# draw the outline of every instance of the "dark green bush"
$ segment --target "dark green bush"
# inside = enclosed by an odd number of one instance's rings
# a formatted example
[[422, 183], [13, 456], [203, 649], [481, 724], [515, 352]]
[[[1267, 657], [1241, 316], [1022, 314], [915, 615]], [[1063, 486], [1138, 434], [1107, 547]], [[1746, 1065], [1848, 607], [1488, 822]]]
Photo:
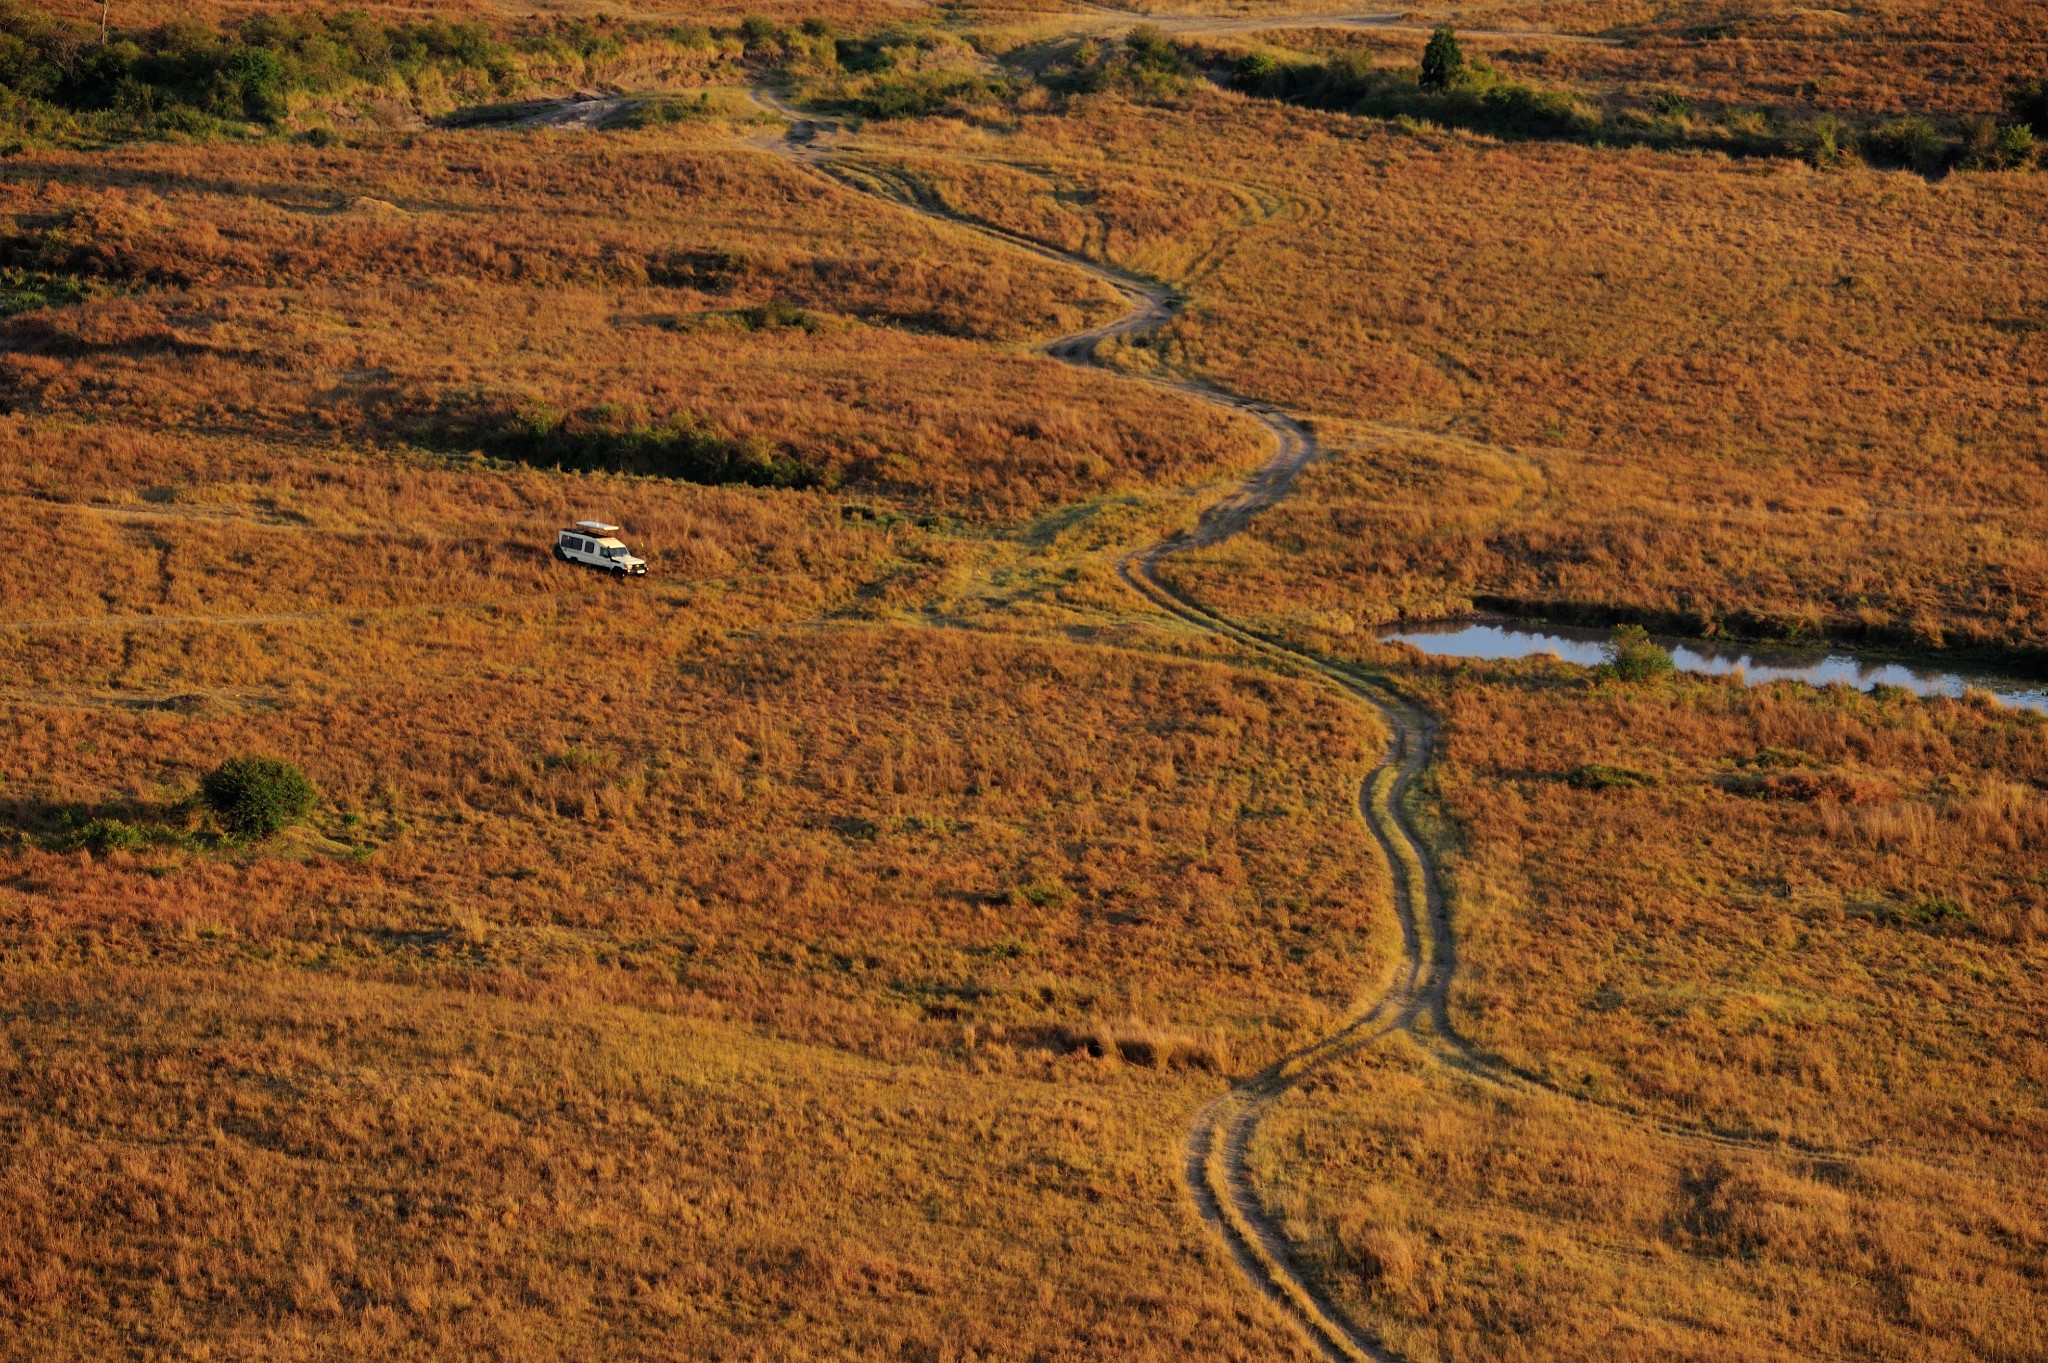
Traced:
[[1635, 625], [1620, 625], [1615, 627], [1603, 651], [1606, 660], [1601, 670], [1606, 675], [1625, 682], [1642, 682], [1656, 679], [1673, 671], [1674, 664], [1670, 653], [1652, 640], [1642, 627]]
[[[505, 85], [516, 75], [513, 46], [497, 41], [485, 26], [442, 21], [391, 24], [354, 11], [256, 15], [224, 30], [188, 18], [102, 41], [95, 26], [57, 18], [12, 0], [0, 0], [0, 87], [15, 97], [11, 120], [37, 130], [53, 130], [67, 115], [100, 132], [207, 131], [248, 121], [272, 125], [287, 116], [293, 97], [418, 76], [430, 69], [489, 89]], [[547, 48], [562, 46], [558, 35], [532, 40]]]
[[642, 99], [634, 102], [605, 126], [617, 129], [637, 129], [662, 126], [711, 117], [714, 112], [707, 92], [699, 92], [694, 99], [677, 96]]
[[2048, 137], [2048, 78], [2034, 78], [2015, 82], [2008, 91], [2006, 102], [2007, 115], [2011, 123], [2029, 128], [2037, 137]]
[[1444, 25], [1434, 31], [1425, 49], [1420, 65], [1419, 82], [1424, 90], [1447, 91], [1456, 85], [1465, 71], [1465, 60], [1454, 29]]
[[1129, 32], [1118, 47], [1106, 47], [1092, 38], [1079, 43], [1068, 61], [1040, 75], [1040, 81], [1048, 87], [1069, 94], [1087, 94], [1114, 89], [1138, 98], [1166, 98], [1186, 94], [1198, 80], [1195, 68], [1185, 52], [1156, 27], [1142, 25]]
[[1574, 768], [1565, 777], [1566, 782], [1575, 788], [1589, 790], [1626, 789], [1643, 787], [1655, 784], [1654, 778], [1648, 774], [1624, 767], [1594, 763], [1587, 763]]
[[743, 17], [739, 28], [740, 36], [750, 48], [779, 42], [784, 31], [769, 18], [756, 14], [750, 14]]
[[1279, 64], [1272, 54], [1264, 51], [1256, 51], [1244, 55], [1236, 64], [1234, 71], [1235, 83], [1241, 88], [1253, 86], [1270, 78], [1279, 70]]
[[1979, 116], [1963, 120], [1961, 141], [1956, 154], [1960, 169], [1976, 171], [2022, 169], [2032, 164], [2036, 154], [2035, 139], [2031, 126], [2025, 123], [2002, 126], [1989, 117]]
[[1570, 94], [1563, 91], [1544, 91], [1516, 83], [1502, 83], [1487, 88], [1480, 97], [1483, 105], [1493, 118], [1495, 130], [1520, 136], [1551, 137], [1568, 136], [1580, 130], [1586, 121]]
[[150, 839], [144, 830], [116, 818], [96, 818], [69, 832], [63, 840], [66, 848], [87, 850], [96, 855], [103, 855], [115, 851], [137, 852], [149, 845]]
[[2039, 147], [2034, 129], [2026, 124], [2014, 124], [2002, 128], [1999, 133], [1996, 155], [2001, 168], [2015, 169], [2023, 168], [2036, 163], [2039, 157]]
[[476, 442], [487, 455], [523, 463], [581, 471], [628, 472], [709, 484], [736, 484], [784, 488], [811, 488], [827, 481], [821, 471], [799, 458], [777, 451], [759, 436], [732, 437], [687, 411], [656, 419], [603, 406], [565, 415], [536, 406], [478, 433]]
[[1922, 117], [1909, 117], [1884, 124], [1864, 134], [1862, 145], [1865, 156], [1875, 164], [1910, 168], [1925, 174], [1933, 173], [1943, 165], [1949, 153], [1948, 143], [1930, 120]]
[[309, 814], [317, 801], [317, 789], [297, 767], [281, 760], [255, 756], [231, 757], [204, 778], [200, 794], [230, 834], [249, 839], [268, 837]]
[[1966, 902], [1954, 896], [1934, 895], [1929, 896], [1901, 909], [1897, 916], [1904, 923], [1917, 927], [1939, 931], [1952, 928], [1967, 928], [1976, 921]]
[[9, 266], [0, 266], [0, 317], [47, 307], [77, 303], [89, 296], [91, 287], [86, 281], [75, 276], [30, 270]]
[[929, 116], [940, 112], [957, 112], [996, 104], [1008, 96], [1011, 88], [1001, 79], [968, 70], [918, 72], [879, 81], [849, 103], [852, 110], [867, 118], [883, 120]]

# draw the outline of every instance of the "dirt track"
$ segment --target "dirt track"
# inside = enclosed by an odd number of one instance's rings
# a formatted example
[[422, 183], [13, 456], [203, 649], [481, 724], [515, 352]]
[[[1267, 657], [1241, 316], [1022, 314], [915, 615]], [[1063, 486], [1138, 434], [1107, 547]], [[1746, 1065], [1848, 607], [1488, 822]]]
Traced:
[[[1123, 580], [1160, 610], [1285, 670], [1318, 679], [1372, 710], [1391, 736], [1387, 750], [1360, 782], [1356, 805], [1388, 862], [1404, 949], [1389, 978], [1357, 999], [1341, 1026], [1240, 1084], [1198, 1112], [1186, 1141], [1184, 1176], [1193, 1203], [1251, 1281], [1327, 1359], [1395, 1363], [1401, 1359], [1368, 1328], [1348, 1319], [1302, 1269], [1292, 1244], [1251, 1187], [1246, 1154], [1261, 1118], [1283, 1094], [1321, 1067], [1396, 1030], [1406, 1033], [1440, 1062], [1498, 1090], [1527, 1093], [1538, 1088], [1677, 1138], [1716, 1146], [1851, 1156], [1763, 1136], [1681, 1122], [1558, 1089], [1470, 1045], [1453, 1027], [1448, 1001], [1457, 962], [1455, 937], [1435, 864], [1410, 815], [1411, 792], [1430, 762], [1437, 736], [1434, 719], [1382, 678], [1287, 648], [1211, 611], [1159, 579], [1157, 567], [1170, 556], [1226, 540], [1289, 493], [1298, 473], [1321, 452], [1310, 429], [1272, 405], [1197, 380], [1136, 375], [1110, 370], [1128, 381], [1146, 383], [1251, 416], [1267, 427], [1275, 443], [1274, 454], [1236, 490], [1204, 511], [1194, 530], [1125, 555], [1117, 567]], [[1110, 323], [1046, 343], [1043, 353], [1062, 362], [1099, 367], [1095, 352], [1106, 339], [1145, 335], [1169, 324], [1185, 301], [1175, 289], [959, 215], [910, 181], [838, 162], [843, 126], [804, 114], [764, 88], [755, 98], [790, 121], [789, 133], [766, 148], [859, 192], [873, 194], [1092, 276], [1121, 292], [1130, 309]]]
[[[1448, 988], [1455, 957], [1447, 917], [1422, 843], [1409, 825], [1403, 801], [1430, 758], [1435, 728], [1425, 713], [1388, 691], [1252, 635], [1160, 582], [1155, 569], [1168, 556], [1227, 539], [1290, 491], [1296, 476], [1321, 451], [1309, 429], [1271, 405], [1198, 381], [1125, 376], [1252, 416], [1272, 432], [1276, 453], [1235, 491], [1205, 511], [1192, 532], [1128, 554], [1118, 572], [1132, 588], [1181, 621], [1266, 656], [1289, 670], [1322, 676], [1376, 712], [1393, 738], [1382, 760], [1360, 783], [1358, 808], [1388, 857], [1402, 923], [1404, 954], [1390, 985], [1353, 1005], [1345, 1025], [1236, 1087], [1200, 1111], [1187, 1139], [1184, 1176], [1196, 1206], [1254, 1284], [1331, 1360], [1395, 1360], [1371, 1333], [1348, 1321], [1297, 1265], [1292, 1248], [1250, 1187], [1245, 1153], [1260, 1118], [1276, 1099], [1313, 1070], [1391, 1029], [1420, 1030], [1424, 1020], [1437, 1041], [1454, 1041], [1448, 1025]], [[1092, 366], [1102, 341], [1157, 331], [1176, 315], [1183, 300], [1168, 287], [957, 215], [912, 193], [879, 190], [871, 180], [835, 169], [828, 139], [839, 125], [805, 115], [768, 90], [756, 90], [756, 99], [790, 120], [790, 132], [770, 149], [861, 192], [880, 193], [916, 212], [958, 224], [1099, 279], [1119, 290], [1131, 307], [1112, 323], [1048, 342], [1043, 352], [1066, 363]]]

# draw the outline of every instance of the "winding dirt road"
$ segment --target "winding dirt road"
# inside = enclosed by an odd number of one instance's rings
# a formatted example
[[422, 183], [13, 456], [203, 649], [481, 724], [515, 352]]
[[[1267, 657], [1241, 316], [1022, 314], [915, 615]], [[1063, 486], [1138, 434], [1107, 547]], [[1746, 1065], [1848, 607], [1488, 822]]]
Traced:
[[[1448, 917], [1425, 848], [1409, 821], [1406, 799], [1433, 752], [1434, 724], [1423, 711], [1373, 682], [1272, 643], [1209, 611], [1161, 580], [1156, 570], [1167, 557], [1228, 539], [1289, 492], [1297, 475], [1321, 451], [1310, 429], [1270, 404], [1197, 381], [1119, 374], [1123, 378], [1178, 392], [1259, 420], [1274, 437], [1275, 454], [1232, 493], [1206, 510], [1192, 531], [1129, 554], [1118, 564], [1121, 578], [1156, 606], [1193, 627], [1218, 635], [1296, 672], [1319, 676], [1374, 711], [1392, 737], [1387, 751], [1360, 784], [1356, 804], [1390, 863], [1405, 947], [1389, 986], [1355, 1003], [1340, 1028], [1281, 1060], [1202, 1109], [1188, 1134], [1184, 1173], [1192, 1200], [1249, 1278], [1328, 1359], [1390, 1363], [1396, 1358], [1373, 1333], [1348, 1320], [1300, 1267], [1295, 1251], [1250, 1186], [1246, 1154], [1261, 1117], [1291, 1086], [1347, 1052], [1393, 1030], [1411, 1031], [1427, 1044], [1465, 1050], [1448, 1025], [1448, 990], [1456, 958]], [[769, 150], [860, 192], [881, 195], [915, 212], [949, 222], [1090, 275], [1118, 290], [1129, 311], [1106, 325], [1050, 341], [1043, 353], [1069, 364], [1097, 367], [1096, 352], [1106, 339], [1146, 335], [1168, 325], [1184, 303], [1179, 294], [1162, 285], [956, 214], [913, 192], [894, 192], [836, 165], [831, 140], [843, 135], [842, 125], [798, 111], [770, 90], [760, 89], [755, 99], [790, 121], [789, 132]]]

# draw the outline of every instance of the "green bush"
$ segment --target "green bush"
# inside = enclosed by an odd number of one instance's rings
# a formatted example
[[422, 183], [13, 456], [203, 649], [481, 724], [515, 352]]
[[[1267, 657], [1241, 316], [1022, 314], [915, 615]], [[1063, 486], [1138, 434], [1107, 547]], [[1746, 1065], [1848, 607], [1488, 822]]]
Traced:
[[1635, 625], [1621, 625], [1614, 628], [1609, 641], [1603, 647], [1605, 662], [1601, 670], [1606, 675], [1625, 682], [1642, 682], [1656, 679], [1673, 671], [1674, 664], [1669, 652], [1653, 641], [1642, 627]]
[[1273, 76], [1279, 68], [1279, 64], [1271, 53], [1256, 50], [1240, 58], [1235, 67], [1235, 83], [1241, 87], [1255, 86]]
[[97, 856], [116, 851], [132, 852], [142, 850], [150, 841], [148, 834], [142, 829], [118, 819], [102, 817], [94, 819], [70, 831], [62, 841], [67, 848], [88, 850]]
[[1816, 168], [1826, 169], [1841, 165], [1847, 157], [1846, 145], [1851, 135], [1848, 126], [1836, 115], [1824, 114], [1814, 120], [1798, 135], [1797, 144], [1800, 153]]
[[1956, 897], [1943, 895], [1932, 895], [1902, 909], [1898, 916], [1902, 921], [1913, 926], [1935, 930], [1966, 928], [1974, 924], [1975, 918], [1966, 901]]
[[964, 70], [918, 72], [878, 81], [850, 102], [850, 109], [864, 117], [879, 120], [922, 117], [942, 112], [959, 113], [971, 108], [997, 104], [1009, 95], [1011, 89], [1002, 79]]
[[[544, 406], [529, 408], [474, 436], [475, 442], [490, 456], [544, 467], [636, 473], [709, 484], [737, 484], [783, 488], [811, 488], [826, 482], [823, 473], [803, 460], [778, 452], [759, 436], [730, 437], [688, 411], [658, 418], [602, 406], [564, 415]], [[810, 315], [773, 306], [759, 310], [761, 326], [804, 326]]]
[[254, 756], [231, 757], [202, 780], [201, 795], [231, 835], [252, 839], [268, 837], [309, 814], [317, 801], [317, 789], [297, 767], [281, 760]]
[[1625, 789], [1638, 788], [1655, 784], [1654, 778], [1648, 774], [1623, 767], [1588, 762], [1577, 767], [1565, 775], [1566, 782], [1575, 788], [1589, 790]]
[[2015, 169], [2024, 168], [2035, 163], [2038, 155], [2037, 137], [2033, 128], [2026, 124], [2015, 124], [2001, 128], [1998, 137], [1996, 153], [2000, 165], [2004, 168]]
[[2026, 127], [2038, 137], [2048, 137], [2048, 78], [2034, 78], [2013, 83], [2008, 92], [2006, 106], [2008, 117], [2012, 123]]
[[1876, 164], [1911, 168], [1926, 175], [1938, 170], [1948, 156], [1948, 144], [1930, 120], [1922, 117], [1909, 117], [1884, 124], [1868, 132], [1861, 141], [1865, 155]]
[[2035, 137], [2032, 129], [2026, 122], [2002, 126], [1989, 117], [1979, 116], [1964, 120], [1957, 159], [1960, 169], [1975, 171], [2021, 169], [2031, 165], [2035, 157]]
[[1434, 30], [1421, 59], [1419, 83], [1426, 90], [1447, 91], [1457, 84], [1465, 69], [1465, 60], [1454, 30], [1447, 25]]
[[1693, 109], [1692, 101], [1682, 93], [1674, 90], [1660, 91], [1651, 97], [1650, 106], [1653, 113], [1662, 118], [1675, 119], [1683, 118], [1690, 115]]

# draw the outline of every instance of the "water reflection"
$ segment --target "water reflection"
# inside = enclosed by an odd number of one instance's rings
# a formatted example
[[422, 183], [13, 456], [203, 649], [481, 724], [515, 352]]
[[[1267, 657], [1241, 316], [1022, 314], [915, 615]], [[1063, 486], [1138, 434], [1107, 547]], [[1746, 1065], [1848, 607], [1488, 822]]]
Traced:
[[[1840, 645], [1811, 649], [1714, 642], [1658, 636], [1680, 670], [1707, 675], [1726, 675], [1740, 671], [1751, 686], [1781, 680], [1796, 680], [1819, 686], [1840, 682], [1866, 691], [1883, 685], [1902, 688], [1922, 696], [1960, 696], [1967, 686], [1986, 690], [2008, 705], [2048, 714], [2048, 682], [1987, 673], [1909, 665], [1892, 660], [1868, 658]], [[1601, 664], [1608, 631], [1564, 626], [1521, 627], [1511, 624], [1480, 621], [1419, 626], [1386, 636], [1387, 641], [1410, 644], [1431, 656], [1496, 660], [1553, 655], [1564, 661], [1587, 666]]]

